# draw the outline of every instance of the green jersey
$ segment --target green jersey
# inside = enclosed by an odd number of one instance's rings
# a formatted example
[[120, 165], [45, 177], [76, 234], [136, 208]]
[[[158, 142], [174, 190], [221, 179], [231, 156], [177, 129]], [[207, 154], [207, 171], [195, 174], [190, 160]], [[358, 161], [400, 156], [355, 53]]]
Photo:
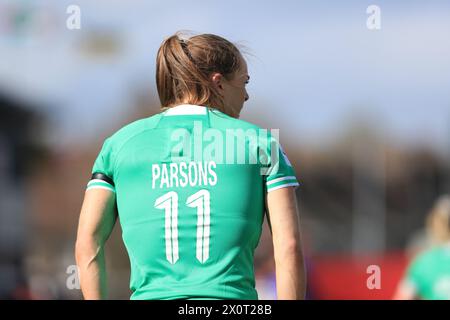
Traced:
[[294, 170], [274, 135], [252, 124], [231, 117], [217, 110], [195, 105], [180, 105], [125, 126], [105, 141], [92, 170], [93, 178], [88, 184], [88, 188], [103, 188], [115, 192], [123, 239], [130, 259], [131, 270], [130, 285], [133, 299], [258, 299], [255, 287], [253, 257], [260, 238], [265, 209], [265, 193], [284, 187], [298, 187]]
[[406, 278], [407, 285], [411, 286], [418, 296], [423, 299], [436, 300], [450, 300], [450, 245], [444, 245], [429, 250], [421, 254], [413, 261], [408, 270]]

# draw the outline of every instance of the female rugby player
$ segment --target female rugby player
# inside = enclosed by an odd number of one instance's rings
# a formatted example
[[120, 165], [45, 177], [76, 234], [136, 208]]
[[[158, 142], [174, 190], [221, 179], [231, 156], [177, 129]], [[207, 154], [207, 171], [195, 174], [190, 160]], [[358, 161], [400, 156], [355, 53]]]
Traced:
[[80, 215], [76, 245], [76, 257], [84, 299], [100, 299], [107, 298], [104, 247], [118, 217], [123, 231], [123, 240], [129, 256], [131, 268], [130, 285], [132, 293], [131, 299], [258, 299], [255, 283], [253, 257], [260, 238], [265, 212], [272, 230], [278, 299], [303, 299], [305, 292], [305, 275], [296, 199], [294, 190], [298, 185], [292, 166], [275, 138], [265, 130], [238, 118], [244, 103], [249, 98], [245, 87], [249, 80], [246, 61], [235, 45], [223, 38], [212, 34], [202, 34], [187, 38], [178, 33], [163, 41], [157, 56], [156, 79], [161, 105], [161, 112], [153, 116], [133, 122], [106, 139], [92, 169], [92, 178], [88, 184]]

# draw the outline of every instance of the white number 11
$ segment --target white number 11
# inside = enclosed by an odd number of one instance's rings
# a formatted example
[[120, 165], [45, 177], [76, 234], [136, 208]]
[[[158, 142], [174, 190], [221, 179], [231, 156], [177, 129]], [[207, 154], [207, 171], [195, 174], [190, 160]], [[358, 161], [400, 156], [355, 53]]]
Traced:
[[[202, 263], [206, 262], [209, 256], [210, 222], [210, 195], [209, 191], [203, 189], [188, 197], [186, 205], [193, 208], [197, 207], [197, 230], [196, 253], [196, 257], [199, 262]], [[171, 191], [156, 199], [154, 205], [156, 209], [165, 209], [165, 236], [166, 258], [171, 264], [175, 264], [179, 258], [178, 251], [178, 193]]]

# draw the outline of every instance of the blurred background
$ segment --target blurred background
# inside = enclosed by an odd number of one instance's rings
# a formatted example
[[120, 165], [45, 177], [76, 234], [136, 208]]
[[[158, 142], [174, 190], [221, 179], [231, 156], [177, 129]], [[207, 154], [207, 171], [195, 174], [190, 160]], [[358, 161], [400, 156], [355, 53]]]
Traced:
[[[164, 38], [180, 30], [217, 34], [245, 47], [251, 80], [248, 89], [250, 98], [240, 118], [267, 128], [280, 128], [280, 140], [296, 171], [302, 186], [297, 189], [308, 270], [308, 298], [313, 299], [391, 299], [413, 256], [437, 242], [426, 228], [426, 217], [439, 196], [450, 193], [450, 5], [447, 1], [255, 1], [229, 1], [59, 0], [0, 0], [0, 299], [81, 299], [74, 274], [74, 244], [79, 211], [93, 163], [105, 138], [129, 122], [155, 114], [160, 110], [155, 81], [156, 52]], [[118, 225], [107, 245], [107, 258], [110, 298], [129, 299], [129, 263]], [[276, 298], [273, 255], [270, 233], [266, 224], [255, 258], [257, 288], [261, 299]], [[379, 266], [381, 273], [381, 288], [370, 289], [367, 284], [369, 266]], [[379, 14], [373, 28], [373, 13], [366, 11], [371, 4], [379, 7]]]

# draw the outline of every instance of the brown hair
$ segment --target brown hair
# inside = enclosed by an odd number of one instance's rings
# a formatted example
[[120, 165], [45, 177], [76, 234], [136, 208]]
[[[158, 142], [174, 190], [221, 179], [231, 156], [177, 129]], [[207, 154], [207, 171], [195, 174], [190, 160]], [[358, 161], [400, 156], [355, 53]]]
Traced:
[[156, 85], [163, 110], [182, 103], [202, 105], [217, 109], [231, 116], [235, 116], [233, 111], [225, 106], [222, 98], [210, 80], [210, 75], [215, 72], [222, 74], [228, 80], [233, 76], [234, 72], [240, 68], [240, 61], [241, 53], [233, 43], [219, 36], [211, 34], [201, 34], [186, 39], [179, 31], [164, 41], [158, 51], [156, 65]]

